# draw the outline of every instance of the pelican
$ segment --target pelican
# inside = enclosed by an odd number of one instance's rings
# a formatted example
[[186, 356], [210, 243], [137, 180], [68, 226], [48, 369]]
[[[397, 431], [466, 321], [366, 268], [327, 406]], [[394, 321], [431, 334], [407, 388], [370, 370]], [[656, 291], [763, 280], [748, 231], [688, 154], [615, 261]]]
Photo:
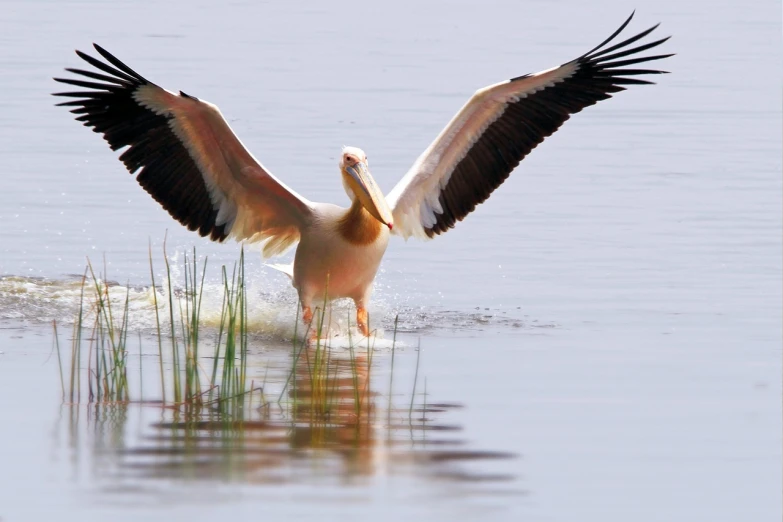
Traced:
[[339, 162], [340, 177], [351, 203], [348, 208], [308, 200], [280, 181], [245, 148], [215, 105], [183, 92], [173, 93], [149, 81], [95, 43], [94, 47], [105, 62], [77, 50], [77, 55], [95, 69], [65, 69], [77, 77], [54, 79], [86, 90], [53, 94], [75, 99], [56, 104], [69, 107], [79, 121], [103, 137], [114, 151], [125, 148], [119, 158], [138, 182], [171, 216], [189, 229], [220, 243], [230, 237], [238, 241], [261, 242], [264, 257], [279, 255], [298, 242], [290, 278], [301, 302], [303, 322], [309, 326], [313, 317], [313, 306], [328, 293], [328, 299], [351, 298], [357, 307], [357, 326], [363, 335], [370, 336], [367, 308], [371, 287], [391, 235], [429, 239], [450, 230], [491, 195], [530, 152], [575, 113], [630, 86], [654, 83], [637, 77], [667, 72], [633, 67], [637, 64], [667, 58], [672, 54], [641, 54], [667, 41], [668, 37], [632, 46], [657, 29], [657, 25], [610, 46], [633, 18], [633, 13], [610, 37], [588, 52], [557, 67], [503, 81], [477, 90], [385, 198], [371, 175], [367, 155], [358, 147], [343, 147]]

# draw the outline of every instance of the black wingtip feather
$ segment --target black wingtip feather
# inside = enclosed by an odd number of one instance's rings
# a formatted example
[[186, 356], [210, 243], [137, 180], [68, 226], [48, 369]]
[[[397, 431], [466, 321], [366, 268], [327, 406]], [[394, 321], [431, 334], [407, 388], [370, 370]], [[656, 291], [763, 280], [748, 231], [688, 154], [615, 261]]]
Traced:
[[116, 84], [121, 86], [125, 86], [129, 85], [129, 82], [115, 76], [111, 76], [97, 73], [81, 69], [71, 68], [64, 69], [68, 72], [89, 78]]
[[[66, 70], [78, 78], [53, 78], [59, 83], [74, 86], [88, 90], [52, 93], [56, 97], [75, 98], [55, 105], [71, 107], [76, 120], [103, 136], [112, 150], [127, 149], [119, 157], [130, 173], [135, 174], [139, 184], [177, 220], [189, 229], [217, 241], [223, 241], [228, 235], [225, 225], [216, 226], [217, 212], [213, 207], [206, 187], [198, 167], [183, 144], [169, 126], [170, 115], [158, 114], [139, 104], [133, 94], [140, 88], [154, 85], [100, 46], [94, 43], [95, 48], [107, 63], [77, 50], [76, 55], [100, 72], [70, 68]], [[101, 82], [86, 81], [82, 77]]]
[[594, 59], [620, 48], [625, 47], [643, 38], [652, 32], [659, 27], [660, 23], [658, 23], [650, 28], [635, 35], [619, 43], [604, 49], [600, 49], [600, 51], [588, 54], [587, 56]]
[[93, 43], [94, 48], [109, 62], [120, 70], [133, 77], [139, 81], [143, 83], [150, 83], [143, 77], [96, 43]]
[[639, 53], [658, 46], [670, 39], [670, 37], [666, 37], [658, 40], [629, 49], [625, 49], [619, 52], [612, 54], [599, 57], [601, 58], [593, 59], [592, 57], [588, 57], [588, 59], [598, 63], [603, 62], [607, 62], [619, 58]]
[[124, 80], [132, 84], [138, 84], [139, 80], [119, 70], [112, 67], [81, 51], [77, 50], [76, 51], [77, 56], [91, 65], [111, 75]]
[[606, 39], [598, 45], [583, 55], [581, 57], [587, 56], [600, 49], [605, 45], [609, 43], [617, 36], [626, 28], [633, 18], [635, 14], [635, 8], [631, 14], [619, 28]]
[[630, 65], [663, 59], [673, 56], [675, 56], [675, 53], [671, 53], [669, 54], [657, 55], [653, 55], [641, 57], [632, 58], [632, 59], [608, 62], [602, 62], [601, 68], [605, 70], [613, 68], [622, 67]]

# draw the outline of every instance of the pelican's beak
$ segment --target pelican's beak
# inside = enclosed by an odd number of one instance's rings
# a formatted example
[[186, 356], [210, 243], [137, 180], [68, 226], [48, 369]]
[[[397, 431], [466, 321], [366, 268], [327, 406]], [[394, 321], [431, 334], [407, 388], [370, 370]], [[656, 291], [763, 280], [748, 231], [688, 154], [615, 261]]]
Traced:
[[370, 174], [367, 164], [363, 162], [359, 162], [352, 166], [346, 166], [345, 171], [349, 176], [349, 183], [354, 192], [364, 207], [368, 212], [391, 230], [393, 227], [393, 217], [384, 196]]

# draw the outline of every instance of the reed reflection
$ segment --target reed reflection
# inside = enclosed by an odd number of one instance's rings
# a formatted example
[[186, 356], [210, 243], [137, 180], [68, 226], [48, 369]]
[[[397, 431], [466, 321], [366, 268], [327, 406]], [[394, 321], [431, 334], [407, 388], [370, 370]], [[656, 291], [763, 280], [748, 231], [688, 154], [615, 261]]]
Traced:
[[[219, 399], [205, 402], [199, 407], [166, 406], [161, 408], [160, 403], [132, 403], [91, 405], [89, 420], [94, 460], [110, 463], [115, 478], [144, 480], [165, 479], [243, 482], [261, 484], [316, 481], [333, 478], [346, 481], [405, 471], [421, 475], [423, 465], [434, 477], [467, 480], [479, 479], [453, 467], [463, 461], [508, 458], [511, 454], [465, 449], [466, 442], [458, 437], [461, 428], [441, 421], [457, 405], [432, 402], [420, 391], [411, 402], [411, 391], [396, 396], [373, 389], [380, 383], [389, 384], [388, 376], [373, 378], [389, 368], [377, 368], [372, 349], [333, 349], [317, 346], [301, 348], [286, 372], [280, 372], [250, 392], [227, 402]], [[77, 434], [78, 415], [70, 405], [71, 434]], [[141, 426], [128, 421], [128, 411], [138, 409]]]

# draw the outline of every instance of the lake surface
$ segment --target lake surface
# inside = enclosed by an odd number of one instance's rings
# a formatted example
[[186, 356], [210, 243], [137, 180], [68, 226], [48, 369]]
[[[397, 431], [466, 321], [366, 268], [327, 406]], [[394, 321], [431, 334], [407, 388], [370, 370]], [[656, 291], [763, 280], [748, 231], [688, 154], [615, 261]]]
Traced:
[[[118, 450], [129, 452], [156, 435], [159, 409], [145, 407], [101, 414], [60, 405], [60, 384], [52, 344], [51, 320], [68, 326], [78, 305], [78, 281], [88, 257], [109, 279], [134, 288], [132, 326], [145, 337], [155, 321], [141, 296], [149, 284], [149, 244], [160, 280], [163, 240], [175, 268], [192, 248], [208, 259], [207, 288], [220, 289], [220, 266], [237, 261], [239, 245], [208, 243], [179, 226], [140, 189], [99, 136], [81, 128], [51, 96], [65, 67], [81, 67], [72, 50], [98, 42], [153, 82], [217, 103], [241, 139], [269, 169], [308, 199], [347, 204], [336, 166], [342, 144], [365, 149], [380, 187], [388, 192], [476, 88], [573, 59], [604, 39], [625, 19], [631, 6], [624, 2], [437, 2], [268, 4], [241, 0], [220, 6], [207, 2], [32, 2], [7, 0], [0, 11], [0, 113], [0, 167], [2, 171], [0, 253], [0, 463], [0, 518], [3, 522], [56, 516], [64, 520], [168, 520], [263, 516], [331, 519], [344, 515], [394, 521], [408, 515], [430, 520], [781, 520], [781, 274], [781, 10], [778, 6], [637, 1], [633, 32], [661, 21], [660, 35], [674, 35], [661, 51], [678, 53], [660, 65], [671, 72], [654, 86], [634, 88], [579, 114], [531, 154], [499, 190], [454, 230], [432, 242], [392, 241], [376, 283], [371, 315], [386, 332], [374, 359], [379, 383], [389, 379], [391, 329], [398, 313], [401, 327], [395, 374], [405, 403], [421, 345], [420, 387], [426, 376], [427, 402], [454, 406], [432, 414], [432, 423], [456, 428], [453, 441], [463, 451], [512, 456], [461, 461], [455, 470], [428, 462], [392, 467], [384, 445], [373, 446], [368, 473], [350, 474], [311, 455], [285, 461], [288, 480], [253, 481], [209, 472], [200, 477], [128, 475], [113, 468]], [[293, 334], [296, 298], [285, 277], [264, 267], [256, 250], [248, 253], [254, 363], [285, 366], [289, 353], [284, 340]], [[219, 297], [207, 302], [207, 313], [219, 311]], [[143, 344], [144, 355], [157, 354], [157, 345]], [[414, 436], [398, 455], [416, 450]]]

